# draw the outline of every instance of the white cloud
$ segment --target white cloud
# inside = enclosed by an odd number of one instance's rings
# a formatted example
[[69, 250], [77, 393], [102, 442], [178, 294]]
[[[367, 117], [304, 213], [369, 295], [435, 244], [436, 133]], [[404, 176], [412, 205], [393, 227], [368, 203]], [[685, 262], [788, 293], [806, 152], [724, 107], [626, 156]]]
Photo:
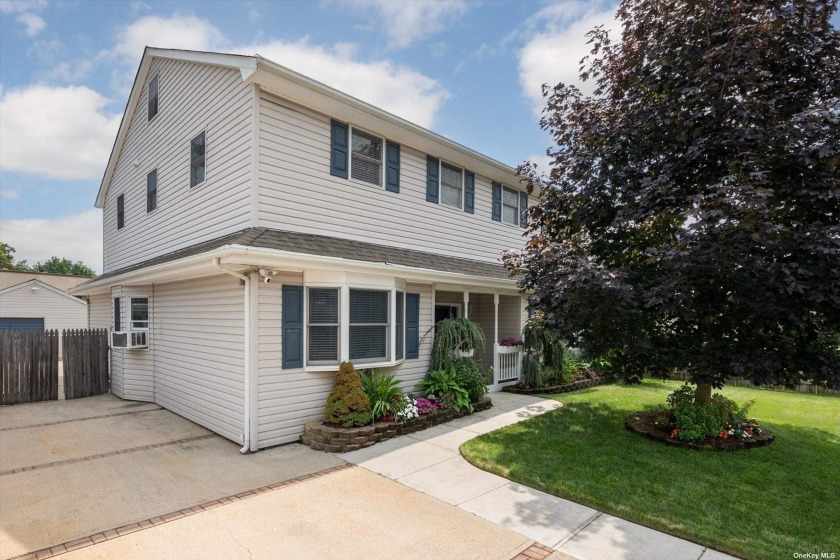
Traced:
[[463, 0], [419, 0], [407, 1], [385, 0], [358, 0], [354, 2], [342, 2], [330, 4], [357, 10], [362, 10], [373, 13], [374, 19], [368, 27], [378, 33], [384, 32], [387, 36], [389, 47], [404, 48], [427, 36], [441, 32], [455, 23], [475, 5]]
[[175, 14], [169, 17], [146, 16], [136, 20], [119, 32], [115, 46], [111, 53], [132, 63], [135, 70], [146, 46], [176, 49], [197, 50], [211, 50], [223, 48], [228, 42], [221, 31], [206, 20], [191, 15]]
[[53, 179], [99, 179], [107, 161], [120, 121], [120, 115], [108, 114], [105, 110], [108, 100], [94, 90], [83, 86], [57, 87], [35, 85], [20, 89], [4, 90], [0, 96], [0, 169], [32, 174]]
[[35, 14], [27, 12], [25, 12], [18, 15], [16, 19], [26, 27], [25, 31], [28, 36], [33, 37], [39, 34], [46, 26], [45, 20], [41, 17]]
[[430, 127], [442, 105], [450, 95], [439, 82], [415, 70], [384, 60], [369, 62], [363, 62], [356, 59], [356, 49], [354, 45], [338, 44], [330, 48], [312, 44], [306, 39], [294, 42], [273, 41], [269, 43], [236, 48], [238, 52], [245, 54], [257, 53], [262, 56], [413, 122], [425, 127]]
[[620, 29], [614, 18], [616, 7], [574, 1], [550, 6], [543, 9], [529, 19], [523, 32], [532, 38], [519, 51], [519, 80], [524, 94], [532, 103], [535, 113], [539, 114], [545, 103], [542, 93], [542, 85], [546, 83], [553, 86], [560, 82], [577, 85], [584, 94], [591, 94], [595, 88], [594, 81], [581, 82], [578, 76], [580, 60], [589, 54], [592, 45], [587, 45], [586, 33], [598, 25], [603, 25], [610, 30], [611, 37], [616, 38]]
[[0, 198], [11, 200], [18, 200], [21, 192], [17, 189], [0, 189]]
[[47, 260], [53, 256], [83, 262], [98, 271], [102, 271], [102, 218], [100, 210], [92, 209], [79, 214], [64, 216], [52, 219], [21, 219], [0, 222], [0, 234], [5, 242], [15, 248], [17, 260], [27, 260], [30, 264]]

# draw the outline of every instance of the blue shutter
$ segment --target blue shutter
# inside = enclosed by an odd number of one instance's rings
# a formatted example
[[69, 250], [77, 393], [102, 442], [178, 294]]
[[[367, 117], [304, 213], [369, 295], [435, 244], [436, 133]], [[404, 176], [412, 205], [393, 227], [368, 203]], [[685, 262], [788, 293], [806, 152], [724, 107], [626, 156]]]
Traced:
[[303, 286], [283, 285], [282, 290], [282, 369], [297, 368], [303, 367]]
[[474, 213], [475, 201], [475, 176], [473, 172], [467, 171], [465, 173], [465, 188], [464, 211], [468, 213]]
[[434, 203], [438, 203], [439, 191], [439, 160], [431, 156], [427, 156], [427, 186], [426, 201]]
[[419, 358], [420, 331], [419, 325], [420, 309], [420, 295], [413, 293], [405, 293], [405, 300], [406, 309], [405, 316], [405, 333], [406, 337], [405, 344], [405, 355], [406, 359], [415, 359]]
[[527, 226], [528, 195], [524, 192], [520, 192], [520, 198], [519, 202], [520, 210], [519, 222], [521, 227], [524, 228]]
[[330, 173], [335, 176], [348, 179], [348, 125], [337, 121], [333, 120], [331, 124], [331, 166]]
[[495, 221], [501, 221], [502, 205], [502, 188], [501, 184], [497, 182], [492, 182], [492, 219]]
[[400, 146], [387, 141], [386, 146], [386, 190], [397, 193], [400, 193]]

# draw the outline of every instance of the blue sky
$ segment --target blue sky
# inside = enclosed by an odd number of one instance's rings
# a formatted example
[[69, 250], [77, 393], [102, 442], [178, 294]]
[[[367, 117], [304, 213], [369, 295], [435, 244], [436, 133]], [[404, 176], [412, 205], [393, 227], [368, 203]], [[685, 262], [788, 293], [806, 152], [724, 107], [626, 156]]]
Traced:
[[542, 160], [549, 140], [538, 127], [541, 83], [576, 82], [577, 63], [587, 51], [584, 33], [599, 23], [614, 28], [614, 2], [586, 1], [538, 2], [527, 1], [387, 0], [284, 2], [215, 2], [48, 0], [0, 0], [0, 239], [18, 249], [15, 257], [33, 262], [55, 255], [83, 261], [101, 271], [101, 214], [92, 207], [144, 45], [235, 52], [262, 55], [386, 109], [513, 166], [526, 159]]

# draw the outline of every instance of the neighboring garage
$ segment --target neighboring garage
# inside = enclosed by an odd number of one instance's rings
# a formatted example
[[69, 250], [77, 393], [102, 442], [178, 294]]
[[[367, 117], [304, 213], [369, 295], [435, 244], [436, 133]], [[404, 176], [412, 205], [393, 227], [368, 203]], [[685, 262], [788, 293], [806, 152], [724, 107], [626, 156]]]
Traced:
[[80, 329], [88, 327], [88, 305], [86, 301], [70, 295], [63, 290], [37, 278], [29, 278], [20, 283], [0, 289], [0, 330], [9, 330]]

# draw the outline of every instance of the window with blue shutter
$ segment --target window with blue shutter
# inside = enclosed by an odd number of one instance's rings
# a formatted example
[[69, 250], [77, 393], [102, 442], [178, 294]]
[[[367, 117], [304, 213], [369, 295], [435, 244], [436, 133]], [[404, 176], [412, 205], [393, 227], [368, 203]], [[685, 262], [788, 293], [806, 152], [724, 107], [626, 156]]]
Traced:
[[464, 207], [464, 211], [468, 213], [474, 213], [475, 201], [475, 174], [469, 171], [465, 171], [465, 184]]
[[519, 208], [520, 212], [520, 218], [519, 222], [521, 227], [525, 228], [527, 225], [528, 195], [526, 193], [520, 192], [519, 198], [520, 198]]
[[497, 182], [492, 182], [492, 219], [495, 221], [501, 221], [502, 207], [502, 188], [501, 184]]
[[405, 293], [405, 355], [406, 359], [415, 359], [419, 358], [420, 331], [419, 321], [420, 317], [420, 294], [412, 293]]
[[389, 142], [386, 142], [386, 190], [397, 193], [400, 193], [400, 145]]
[[427, 156], [427, 184], [426, 201], [434, 203], [438, 203], [439, 195], [439, 160], [431, 156]]
[[286, 369], [303, 367], [303, 290], [302, 286], [283, 285], [282, 290], [282, 368]]
[[330, 173], [332, 175], [346, 179], [348, 178], [348, 125], [334, 120], [331, 123], [331, 164]]

